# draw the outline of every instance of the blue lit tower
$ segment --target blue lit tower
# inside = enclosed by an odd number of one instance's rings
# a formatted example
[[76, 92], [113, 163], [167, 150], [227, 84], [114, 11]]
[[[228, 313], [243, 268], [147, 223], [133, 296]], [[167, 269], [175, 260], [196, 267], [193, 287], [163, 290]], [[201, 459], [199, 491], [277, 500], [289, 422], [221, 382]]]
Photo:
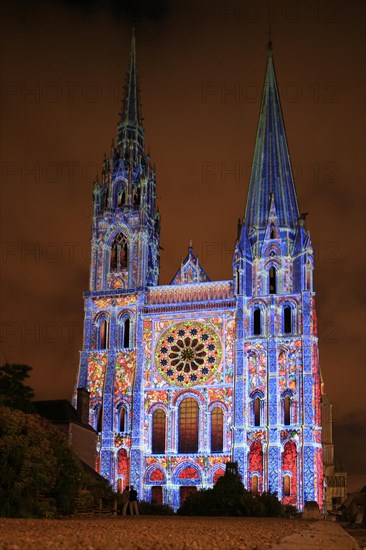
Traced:
[[142, 124], [136, 61], [135, 37], [133, 33], [131, 45], [129, 69], [120, 119], [117, 129], [117, 137], [109, 157], [104, 159], [102, 181], [95, 184], [94, 191], [94, 210], [92, 232], [92, 259], [90, 275], [90, 291], [102, 291], [119, 288], [126, 289], [136, 289], [158, 284], [159, 274], [159, 215], [156, 211], [156, 190], [155, 173], [149, 157], [144, 151], [144, 130]]
[[[98, 470], [114, 484], [115, 441], [114, 432], [115, 413], [114, 402], [116, 371], [124, 371], [124, 365], [135, 365], [138, 340], [137, 305], [143, 298], [143, 291], [147, 288], [158, 284], [159, 274], [159, 252], [160, 216], [156, 208], [156, 190], [155, 171], [149, 155], [144, 152], [144, 130], [142, 123], [136, 60], [135, 36], [133, 32], [131, 43], [129, 67], [116, 139], [112, 146], [110, 154], [104, 157], [102, 179], [95, 183], [93, 194], [93, 215], [91, 239], [90, 291], [84, 294], [85, 304], [84, 339], [77, 384], [90, 391], [90, 421], [100, 432], [98, 447]], [[125, 385], [119, 397], [120, 412], [131, 408], [133, 386], [129, 383]], [[126, 416], [125, 424], [129, 429], [128, 441], [124, 441], [126, 447], [131, 448], [131, 419]]]
[[309, 233], [305, 227], [304, 216], [300, 215], [292, 173], [271, 48], [269, 48], [266, 74], [259, 118], [246, 210], [233, 261], [235, 286], [237, 299], [237, 317], [235, 415], [235, 434], [234, 455], [247, 486], [277, 492], [283, 501], [301, 507], [304, 501], [322, 500], [322, 477], [319, 364], [313, 284], [313, 252]]

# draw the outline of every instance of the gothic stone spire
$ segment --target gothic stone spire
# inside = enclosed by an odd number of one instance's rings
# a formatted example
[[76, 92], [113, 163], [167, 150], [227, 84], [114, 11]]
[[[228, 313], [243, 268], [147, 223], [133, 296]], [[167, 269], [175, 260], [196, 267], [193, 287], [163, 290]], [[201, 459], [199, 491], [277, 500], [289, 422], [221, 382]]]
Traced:
[[281, 228], [293, 230], [296, 226], [299, 218], [299, 211], [293, 178], [280, 101], [273, 62], [272, 50], [269, 46], [266, 73], [260, 111], [249, 190], [246, 209], [245, 220], [250, 236], [256, 228], [263, 234], [267, 225], [271, 198], [271, 194], [273, 194], [279, 225]]
[[121, 152], [121, 156], [131, 161], [131, 151], [135, 165], [138, 157], [142, 157], [144, 150], [144, 132], [142, 124], [140, 97], [140, 92], [138, 82], [138, 78], [136, 56], [135, 30], [133, 29], [131, 42], [129, 66], [125, 88], [120, 121], [118, 126], [117, 135], [117, 146]]

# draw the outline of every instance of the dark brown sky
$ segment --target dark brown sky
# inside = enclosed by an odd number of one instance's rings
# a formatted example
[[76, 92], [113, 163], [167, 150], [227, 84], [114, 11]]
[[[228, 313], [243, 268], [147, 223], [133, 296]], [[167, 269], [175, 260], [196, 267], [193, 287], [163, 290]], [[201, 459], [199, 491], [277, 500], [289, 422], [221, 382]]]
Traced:
[[[301, 212], [309, 212], [308, 221], [316, 256], [315, 280], [319, 321], [321, 366], [328, 393], [334, 404], [336, 453], [349, 469], [351, 488], [366, 482], [362, 469], [365, 452], [365, 320], [364, 316], [365, 180], [365, 10], [361, 1], [318, 0], [313, 2], [208, 1], [194, 2], [138, 2], [137, 51], [146, 139], [156, 166], [159, 202], [162, 218], [161, 283], [170, 282], [192, 237], [195, 250], [212, 280], [231, 278], [231, 260], [238, 218], [244, 213], [266, 58], [269, 15], [272, 21], [274, 58]], [[70, 397], [77, 372], [83, 320], [82, 292], [88, 289], [92, 181], [114, 136], [128, 59], [131, 19], [121, 3], [94, 1], [86, 2], [10, 2], [2, 2], [2, 42], [1, 227], [2, 231], [1, 318], [3, 360], [28, 363], [34, 368], [31, 383], [38, 399]], [[157, 6], [152, 18], [143, 6]]]

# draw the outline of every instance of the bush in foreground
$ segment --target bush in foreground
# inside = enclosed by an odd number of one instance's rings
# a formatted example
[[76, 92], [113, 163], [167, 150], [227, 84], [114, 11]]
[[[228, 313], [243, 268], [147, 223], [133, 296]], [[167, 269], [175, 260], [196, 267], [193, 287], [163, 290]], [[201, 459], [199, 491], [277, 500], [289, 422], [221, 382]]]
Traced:
[[242, 516], [265, 517], [286, 517], [286, 509], [278, 499], [276, 494], [266, 492], [254, 495], [250, 492], [246, 490], [237, 471], [226, 470], [224, 476], [220, 477], [215, 485], [212, 489], [201, 490], [188, 496], [185, 501], [178, 510], [178, 515], [217, 516]]
[[0, 406], [0, 515], [8, 517], [53, 517], [57, 515], [68, 515], [74, 511], [76, 499], [82, 483], [82, 471], [81, 464], [76, 454], [69, 446], [64, 436], [48, 422], [37, 415], [24, 413], [20, 411]]
[[159, 504], [155, 504], [148, 502], [144, 501], [140, 501], [138, 505], [140, 514], [143, 515], [173, 515], [175, 514], [173, 509], [168, 505]]

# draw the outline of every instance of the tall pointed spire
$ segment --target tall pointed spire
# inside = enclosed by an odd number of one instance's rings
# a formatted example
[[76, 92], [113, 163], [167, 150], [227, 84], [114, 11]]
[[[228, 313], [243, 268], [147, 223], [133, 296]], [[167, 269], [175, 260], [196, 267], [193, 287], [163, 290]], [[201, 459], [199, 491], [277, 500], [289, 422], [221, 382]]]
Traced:
[[279, 227], [294, 229], [299, 218], [299, 211], [287, 143], [285, 130], [274, 68], [272, 52], [272, 43], [269, 41], [267, 66], [259, 118], [249, 190], [246, 209], [245, 220], [250, 235], [254, 228], [264, 231], [267, 224], [271, 199], [273, 193]]
[[126, 122], [130, 124], [141, 125], [141, 115], [139, 91], [137, 75], [136, 53], [135, 30], [133, 27], [132, 34], [130, 52], [130, 59], [127, 82], [123, 104], [123, 110], [121, 114], [121, 121]]
[[131, 41], [129, 67], [128, 71], [119, 123], [117, 133], [117, 146], [121, 153], [121, 157], [126, 161], [131, 160], [131, 153], [134, 166], [143, 154], [144, 150], [144, 131], [142, 123], [140, 97], [140, 93], [138, 81], [136, 54], [136, 50], [135, 29], [133, 29]]

